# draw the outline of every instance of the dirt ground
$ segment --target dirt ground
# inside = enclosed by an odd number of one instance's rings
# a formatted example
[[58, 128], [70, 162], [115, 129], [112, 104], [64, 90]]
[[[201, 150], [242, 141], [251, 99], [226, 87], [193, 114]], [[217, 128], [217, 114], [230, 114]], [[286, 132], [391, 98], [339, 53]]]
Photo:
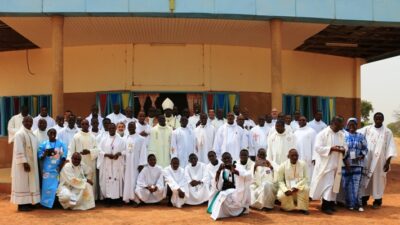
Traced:
[[[149, 206], [145, 206], [138, 208], [134, 208], [126, 206], [122, 207], [107, 208], [101, 205], [93, 210], [81, 212], [65, 210], [50, 210], [40, 209], [30, 212], [16, 212], [16, 206], [10, 204], [8, 195], [0, 195], [0, 224], [8, 225], [17, 224], [42, 225], [49, 224], [53, 225], [66, 224], [82, 224], [86, 225], [93, 224], [103, 224], [124, 225], [133, 224], [137, 225], [142, 224], [208, 224], [212, 223], [219, 224], [232, 224], [236, 225], [245, 224], [286, 224], [297, 225], [301, 224], [314, 225], [321, 224], [325, 225], [342, 224], [350, 225], [355, 224], [359, 225], [366, 224], [370, 225], [377, 224], [381, 225], [386, 224], [391, 225], [400, 224], [400, 159], [393, 160], [392, 169], [388, 176], [388, 185], [383, 200], [383, 208], [374, 211], [369, 205], [363, 213], [350, 211], [341, 207], [334, 216], [329, 216], [321, 213], [318, 209], [319, 202], [312, 202], [310, 206], [310, 215], [306, 216], [296, 213], [285, 213], [280, 211], [277, 206], [272, 212], [263, 212], [252, 210], [249, 215], [236, 218], [229, 218], [214, 222], [206, 212], [206, 206], [186, 207], [182, 209], [170, 208], [165, 205]], [[398, 150], [400, 150], [400, 139], [396, 139]]]

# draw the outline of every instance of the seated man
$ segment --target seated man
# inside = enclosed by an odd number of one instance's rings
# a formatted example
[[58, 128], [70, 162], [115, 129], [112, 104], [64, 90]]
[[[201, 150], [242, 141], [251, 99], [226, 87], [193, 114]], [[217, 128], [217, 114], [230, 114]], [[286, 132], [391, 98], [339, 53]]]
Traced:
[[279, 188], [277, 197], [281, 203], [281, 208], [285, 211], [298, 210], [307, 216], [309, 214], [308, 210], [309, 206], [309, 191], [308, 180], [307, 165], [303, 160], [298, 160], [299, 156], [296, 149], [291, 149], [288, 154], [289, 159], [282, 163], [278, 170], [277, 175], [277, 180], [279, 184]]
[[261, 210], [271, 210], [274, 208], [274, 204], [276, 199], [276, 192], [277, 192], [274, 181], [274, 168], [277, 169], [279, 168], [276, 166], [274, 167], [271, 162], [266, 159], [266, 150], [262, 148], [258, 150], [256, 164], [255, 162], [254, 170], [253, 181], [250, 187], [251, 191], [251, 207]]
[[[215, 186], [211, 185], [214, 183], [211, 181], [215, 180], [215, 176], [217, 171], [219, 168], [221, 163], [218, 159], [215, 152], [213, 151], [209, 151], [208, 154], [208, 158], [209, 162], [206, 166], [207, 176], [208, 176], [207, 183], [210, 194], [210, 195], [209, 199], [214, 197], [214, 196], [218, 191]], [[210, 204], [210, 201], [207, 203]]]
[[189, 155], [189, 163], [185, 169], [185, 175], [188, 188], [188, 197], [186, 203], [190, 205], [198, 205], [208, 201], [210, 196], [208, 186], [208, 178], [205, 164], [201, 162], [198, 162], [198, 158], [196, 154], [193, 153]]
[[[68, 153], [68, 149], [61, 141], [56, 139], [56, 131], [53, 127], [47, 131], [49, 140], [42, 143], [39, 147], [38, 153], [38, 157], [41, 162], [42, 167], [41, 168], [40, 175], [42, 178], [41, 201], [40, 204], [48, 208], [53, 208], [56, 198], [56, 194], [59, 183], [59, 172], [64, 164]], [[42, 120], [42, 118], [39, 122], [39, 127]]]
[[162, 173], [162, 168], [156, 164], [157, 160], [155, 154], [149, 154], [147, 158], [148, 162], [148, 165], [144, 167], [140, 173], [139, 173], [136, 185], [135, 193], [142, 203], [157, 203], [161, 201], [164, 197], [164, 193], [165, 189], [164, 184], [164, 179]]
[[252, 174], [253, 174], [254, 170], [254, 165], [255, 165], [254, 161], [252, 161], [249, 157], [249, 151], [246, 149], [242, 149], [240, 152], [240, 164], [239, 162], [238, 166], [242, 166], [245, 169]]
[[92, 175], [90, 168], [80, 162], [82, 158], [80, 153], [74, 152], [71, 158], [71, 162], [65, 164], [61, 172], [60, 177], [60, 182], [57, 193], [58, 198], [60, 203], [64, 209], [81, 210], [85, 210], [90, 209], [95, 207], [95, 202], [92, 187], [93, 183], [91, 179]]
[[169, 200], [168, 204], [171, 206], [178, 207], [176, 208], [181, 208], [184, 203], [185, 205], [185, 202], [187, 198], [187, 183], [185, 177], [184, 168], [183, 170], [180, 166], [179, 167], [180, 163], [179, 158], [175, 157], [171, 159], [171, 163], [170, 166], [166, 167], [163, 172], [164, 179], [167, 186], [167, 199]]
[[214, 197], [213, 199], [210, 199], [211, 203], [206, 212], [211, 213], [211, 217], [215, 220], [222, 218], [239, 216], [243, 214], [249, 214], [250, 196], [250, 186], [252, 177], [250, 173], [244, 169], [239, 167], [237, 168], [232, 162], [232, 158], [229, 152], [224, 152], [222, 156], [222, 160], [223, 162], [217, 172], [213, 183], [219, 191]]

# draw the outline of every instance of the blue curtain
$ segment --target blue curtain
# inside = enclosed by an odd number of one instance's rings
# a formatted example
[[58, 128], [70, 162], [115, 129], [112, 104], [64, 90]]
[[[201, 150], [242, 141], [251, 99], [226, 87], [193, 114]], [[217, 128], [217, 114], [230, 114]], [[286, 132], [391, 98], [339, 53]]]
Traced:
[[295, 111], [300, 111], [301, 114], [305, 116], [308, 120], [312, 120], [313, 116], [316, 111], [322, 111], [323, 115], [323, 121], [328, 124], [329, 124], [332, 117], [336, 115], [336, 99], [333, 97], [309, 96], [293, 95], [285, 94], [287, 95], [283, 95], [283, 113], [293, 115]]
[[208, 108], [211, 107], [215, 110], [219, 109], [223, 109], [224, 115], [225, 116], [231, 111], [234, 105], [239, 105], [240, 99], [238, 94], [234, 93], [227, 93], [223, 92], [213, 93], [212, 93], [207, 92], [203, 93], [203, 100], [202, 102], [204, 111], [208, 113]]
[[51, 95], [35, 95], [33, 96], [6, 96], [0, 97], [0, 136], [4, 136], [8, 135], [7, 128], [8, 122], [12, 116], [18, 114], [21, 106], [28, 106], [29, 114], [34, 118], [39, 112], [41, 106], [47, 106], [49, 115], [52, 115], [52, 99]]

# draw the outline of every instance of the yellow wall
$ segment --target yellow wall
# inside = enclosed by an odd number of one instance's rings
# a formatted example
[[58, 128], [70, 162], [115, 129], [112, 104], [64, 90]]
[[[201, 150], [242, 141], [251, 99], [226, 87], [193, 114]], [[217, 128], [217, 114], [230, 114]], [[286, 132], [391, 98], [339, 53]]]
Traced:
[[[186, 91], [234, 91], [271, 92], [270, 77], [270, 50], [264, 48], [206, 45], [154, 45], [138, 44], [136, 45], [112, 45], [71, 47], [65, 48], [64, 75], [65, 79], [64, 88], [66, 93], [118, 90]], [[283, 59], [283, 89], [284, 93], [297, 94], [348, 97], [353, 97], [354, 93], [353, 88], [355, 66], [354, 59], [291, 51], [284, 51], [282, 55]], [[29, 65], [34, 75], [29, 75], [27, 68], [26, 51], [0, 52], [0, 96], [16, 95], [49, 94], [51, 90], [51, 53], [50, 49], [29, 50]]]

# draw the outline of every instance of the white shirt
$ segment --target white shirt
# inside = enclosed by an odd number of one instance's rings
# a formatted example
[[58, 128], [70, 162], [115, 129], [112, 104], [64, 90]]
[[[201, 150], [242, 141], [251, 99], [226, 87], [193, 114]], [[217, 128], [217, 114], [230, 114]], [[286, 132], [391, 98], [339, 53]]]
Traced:
[[311, 121], [308, 123], [308, 127], [309, 126], [315, 130], [317, 134], [321, 131], [327, 127], [327, 126], [324, 121], [320, 120], [321, 121], [316, 121], [315, 119]]
[[114, 112], [110, 114], [106, 117], [110, 119], [112, 123], [116, 124], [120, 122], [124, 122], [124, 124], [126, 120], [126, 116], [121, 113], [115, 114]]
[[33, 119], [32, 131], [36, 130], [38, 127], [38, 123], [40, 119], [45, 119], [47, 123], [47, 127], [54, 127], [56, 125], [55, 120], [48, 115], [46, 117], [42, 117], [39, 113], [39, 115]]

